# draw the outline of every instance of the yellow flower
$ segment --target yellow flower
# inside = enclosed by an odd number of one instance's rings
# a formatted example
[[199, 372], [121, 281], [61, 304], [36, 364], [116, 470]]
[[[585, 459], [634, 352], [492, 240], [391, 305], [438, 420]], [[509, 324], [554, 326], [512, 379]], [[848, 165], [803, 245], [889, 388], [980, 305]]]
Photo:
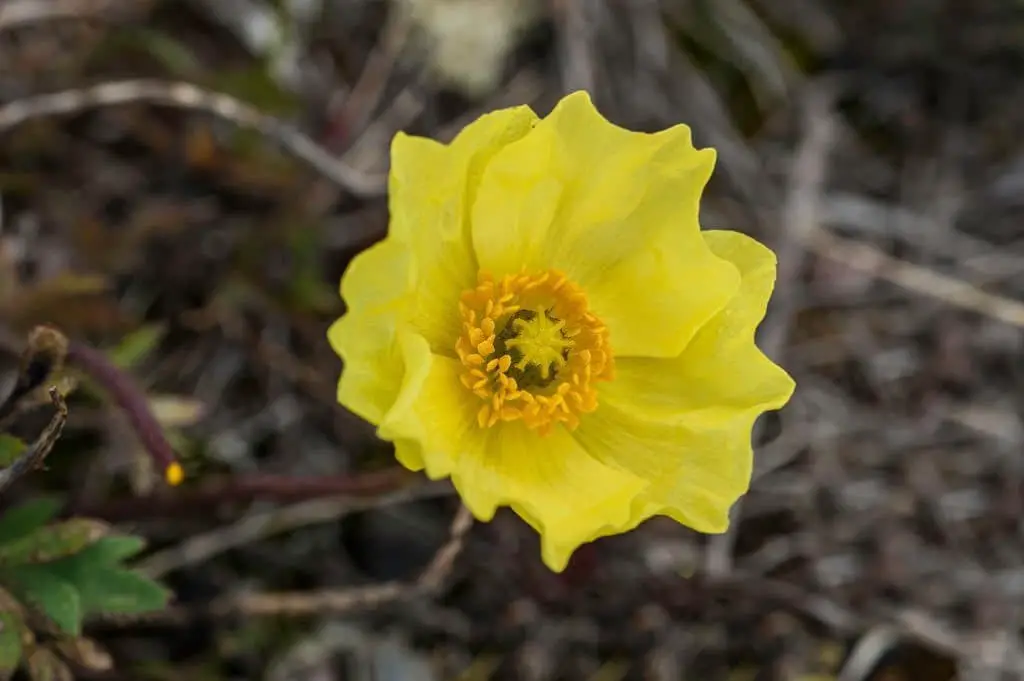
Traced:
[[389, 236], [354, 259], [340, 284], [349, 311], [328, 332], [345, 365], [338, 389], [339, 402], [377, 426], [379, 436], [394, 443], [400, 463], [436, 479], [450, 476], [464, 503], [479, 520], [490, 520], [499, 506], [508, 505], [541, 534], [543, 561], [560, 572], [577, 546], [601, 536], [628, 531], [652, 515], [665, 514], [702, 533], [725, 532], [730, 506], [748, 489], [752, 467], [751, 428], [760, 413], [785, 405], [795, 387], [791, 378], [754, 346], [754, 330], [763, 317], [775, 280], [775, 254], [749, 237], [730, 231], [700, 231], [698, 204], [716, 159], [713, 149], [695, 150], [688, 127], [680, 125], [655, 134], [634, 133], [611, 124], [595, 110], [587, 93], [570, 93], [542, 120], [524, 106], [492, 112], [469, 125], [450, 145], [399, 133], [392, 143]]

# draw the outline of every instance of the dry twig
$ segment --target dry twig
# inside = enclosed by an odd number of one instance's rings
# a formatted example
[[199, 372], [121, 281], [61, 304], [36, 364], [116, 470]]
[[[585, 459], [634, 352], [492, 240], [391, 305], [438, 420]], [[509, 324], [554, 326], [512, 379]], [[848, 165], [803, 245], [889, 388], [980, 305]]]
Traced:
[[410, 23], [406, 15], [398, 13], [386, 22], [377, 43], [368, 56], [364, 68], [345, 99], [340, 110], [335, 118], [340, 129], [330, 135], [335, 143], [348, 143], [352, 134], [362, 130], [367, 126], [381, 102], [399, 56], [409, 33]]
[[372, 607], [404, 597], [428, 594], [440, 588], [449, 574], [473, 521], [472, 516], [466, 506], [460, 506], [451, 525], [449, 540], [441, 548], [418, 579], [412, 583], [392, 582], [361, 588], [300, 592], [258, 593], [233, 595], [217, 601], [211, 606], [211, 612], [219, 617], [237, 613], [248, 616], [272, 615], [303, 616], [324, 613], [338, 613], [360, 608]]
[[808, 245], [818, 255], [858, 271], [876, 276], [915, 293], [938, 299], [952, 306], [987, 316], [1013, 326], [1024, 328], [1024, 302], [986, 292], [966, 282], [896, 258], [868, 244], [850, 239], [839, 237], [824, 230], [818, 229], [808, 235]]
[[183, 473], [171, 446], [165, 437], [162, 427], [152, 412], [147, 398], [126, 373], [113, 364], [104, 354], [84, 344], [69, 339], [60, 331], [52, 326], [42, 325], [31, 330], [22, 358], [17, 381], [13, 390], [0, 407], [0, 425], [25, 407], [29, 397], [37, 393], [37, 389], [61, 370], [66, 363], [73, 365], [107, 391], [125, 414], [132, 429], [170, 484], [180, 484]]
[[[914, 608], [879, 608], [879, 616], [870, 618], [823, 594], [810, 592], [795, 584], [767, 578], [737, 568], [723, 579], [721, 585], [734, 585], [742, 590], [753, 590], [761, 595], [786, 604], [845, 636], [859, 636], [872, 627], [883, 628], [887, 633], [887, 637], [895, 637], [904, 641], [912, 641], [948, 655], [952, 658], [976, 658], [988, 642], [972, 634], [955, 629], [949, 623]], [[1019, 677], [1024, 671], [1024, 656], [1009, 651], [998, 667]], [[858, 651], [856, 646], [848, 661], [849, 667], [860, 667], [860, 662], [852, 655]]]
[[42, 466], [46, 458], [61, 435], [67, 419], [68, 411], [65, 402], [56, 387], [50, 387], [49, 392], [50, 399], [56, 411], [50, 422], [36, 441], [10, 466], [0, 471], [0, 496], [18, 479], [29, 472]]
[[16, 381], [10, 393], [0, 404], [0, 427], [23, 410], [24, 406], [53, 375], [57, 373], [65, 363], [68, 350], [68, 340], [61, 332], [51, 326], [36, 326], [29, 334], [24, 348], [21, 353]]
[[566, 90], [586, 90], [593, 93], [597, 80], [595, 72], [593, 41], [593, 13], [600, 5], [582, 2], [560, 0], [552, 3], [555, 16], [561, 29], [559, 44], [563, 82]]
[[226, 551], [306, 526], [337, 521], [348, 514], [372, 508], [378, 508], [407, 502], [413, 499], [420, 499], [450, 494], [450, 487], [444, 484], [428, 483], [397, 490], [378, 497], [354, 498], [350, 496], [307, 500], [293, 505], [247, 516], [230, 525], [189, 537], [180, 544], [148, 556], [137, 568], [155, 579], [176, 569], [202, 562]]
[[6, 0], [0, 7], [0, 32], [36, 23], [61, 19], [88, 18], [108, 12], [118, 4], [112, 0]]
[[105, 83], [86, 88], [66, 90], [17, 100], [0, 107], [0, 132], [4, 132], [34, 118], [70, 114], [93, 108], [143, 102], [208, 113], [242, 127], [255, 130], [265, 135], [340, 187], [358, 196], [373, 197], [382, 195], [387, 187], [384, 175], [370, 175], [350, 167], [333, 156], [316, 142], [292, 126], [225, 94], [209, 91], [189, 83], [140, 79]]

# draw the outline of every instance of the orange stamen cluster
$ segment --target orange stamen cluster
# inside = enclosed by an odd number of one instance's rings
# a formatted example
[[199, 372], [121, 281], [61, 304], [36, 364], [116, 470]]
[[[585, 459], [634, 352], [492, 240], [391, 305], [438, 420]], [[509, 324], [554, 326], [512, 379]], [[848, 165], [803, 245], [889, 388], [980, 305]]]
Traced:
[[538, 274], [507, 275], [499, 280], [482, 272], [477, 287], [463, 292], [460, 303], [463, 331], [456, 343], [456, 351], [465, 369], [461, 381], [482, 403], [477, 414], [480, 427], [491, 427], [501, 421], [523, 420], [528, 427], [546, 433], [558, 422], [575, 429], [581, 415], [597, 409], [597, 382], [612, 379], [613, 357], [609, 346], [607, 329], [589, 310], [584, 292], [559, 272], [548, 271]]

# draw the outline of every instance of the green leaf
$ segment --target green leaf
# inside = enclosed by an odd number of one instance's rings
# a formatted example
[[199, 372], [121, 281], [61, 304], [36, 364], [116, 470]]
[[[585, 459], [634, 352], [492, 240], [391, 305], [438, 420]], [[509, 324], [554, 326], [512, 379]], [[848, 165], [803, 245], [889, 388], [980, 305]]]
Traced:
[[109, 526], [100, 521], [84, 518], [73, 518], [62, 522], [43, 527], [29, 535], [0, 546], [0, 565], [51, 562], [78, 553], [99, 539], [109, 530]]
[[0, 545], [23, 537], [38, 529], [53, 518], [61, 508], [63, 502], [56, 496], [39, 496], [6, 511], [0, 517]]
[[124, 569], [102, 569], [90, 571], [87, 579], [77, 584], [85, 607], [88, 614], [136, 614], [161, 610], [165, 608], [171, 595], [169, 591], [161, 585], [138, 572]]
[[150, 324], [142, 327], [123, 338], [116, 348], [108, 352], [109, 358], [114, 364], [123, 369], [128, 369], [135, 365], [153, 350], [165, 335], [165, 326], [157, 324]]
[[21, 632], [24, 624], [17, 613], [8, 611], [0, 612], [0, 678], [9, 678], [18, 667], [22, 656], [22, 649]]
[[5, 468], [11, 465], [26, 448], [26, 444], [18, 438], [5, 434], [0, 433], [0, 468]]
[[75, 636], [80, 634], [83, 613], [82, 600], [78, 590], [73, 583], [50, 569], [50, 565], [27, 565], [7, 568], [0, 572], [0, 579], [19, 600], [44, 615], [67, 634]]
[[145, 548], [146, 542], [143, 538], [130, 535], [110, 535], [100, 539], [87, 548], [75, 555], [71, 560], [76, 564], [85, 569], [97, 569], [115, 566], [127, 559], [137, 554]]
[[82, 610], [85, 615], [102, 614], [133, 614], [163, 609], [171, 595], [163, 586], [140, 573], [116, 566], [120, 561], [142, 549], [143, 541], [135, 537], [123, 536], [103, 538], [80, 553], [46, 564], [46, 568], [77, 588]]

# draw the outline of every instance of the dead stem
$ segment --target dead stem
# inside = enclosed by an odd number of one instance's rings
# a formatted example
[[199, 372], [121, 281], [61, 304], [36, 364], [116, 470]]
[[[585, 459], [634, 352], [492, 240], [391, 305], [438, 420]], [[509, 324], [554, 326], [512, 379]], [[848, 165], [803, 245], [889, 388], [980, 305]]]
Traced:
[[142, 102], [208, 113], [239, 126], [259, 131], [336, 184], [354, 195], [368, 197], [379, 196], [385, 191], [385, 177], [365, 173], [347, 165], [297, 129], [226, 94], [209, 91], [190, 83], [140, 79], [104, 83], [90, 87], [68, 90], [21, 99], [0, 106], [0, 133], [36, 118], [69, 114], [95, 108]]
[[68, 347], [67, 338], [58, 330], [49, 326], [37, 326], [28, 335], [26, 346], [22, 352], [15, 386], [0, 406], [0, 426], [6, 422], [21, 410], [26, 398], [34, 394], [42, 386], [63, 366], [67, 355]]
[[31, 471], [41, 467], [54, 445], [60, 437], [67, 419], [68, 409], [58, 390], [53, 386], [49, 390], [49, 397], [56, 411], [50, 422], [36, 441], [10, 466], [0, 471], [0, 496], [4, 493], [16, 480]]

